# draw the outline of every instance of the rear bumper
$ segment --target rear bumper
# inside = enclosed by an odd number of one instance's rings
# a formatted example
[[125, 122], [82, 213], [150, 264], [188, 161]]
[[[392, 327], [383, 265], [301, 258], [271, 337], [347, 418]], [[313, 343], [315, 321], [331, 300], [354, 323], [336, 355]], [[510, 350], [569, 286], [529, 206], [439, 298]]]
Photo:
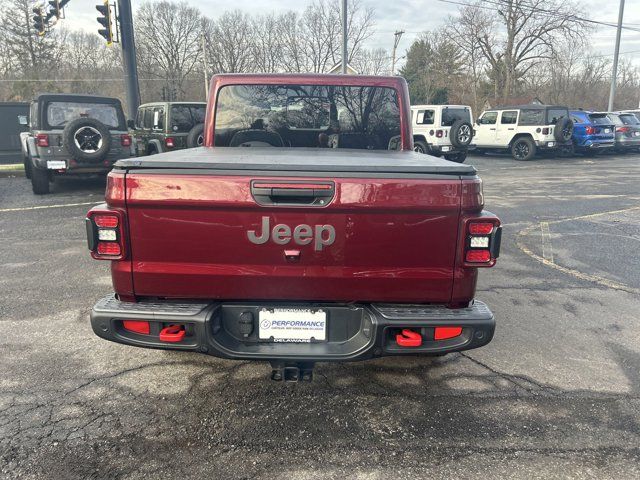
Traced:
[[[477, 348], [490, 342], [494, 334], [495, 322], [493, 314], [484, 303], [475, 300], [468, 308], [450, 309], [441, 306], [397, 304], [329, 304], [325, 303], [303, 304], [264, 303], [258, 304], [227, 302], [198, 303], [194, 302], [121, 302], [111, 295], [97, 302], [91, 313], [92, 328], [97, 335], [107, 340], [138, 347], [194, 351], [224, 358], [249, 360], [320, 361], [355, 361], [384, 356], [413, 354], [434, 355]], [[327, 341], [308, 343], [277, 343], [259, 340], [257, 321], [259, 308], [293, 307], [322, 309], [327, 312]], [[170, 325], [184, 325], [185, 335], [178, 343], [161, 342], [159, 335], [161, 329]], [[404, 347], [397, 344], [395, 335], [408, 328], [422, 335], [422, 345], [413, 347]], [[461, 333], [453, 338], [434, 340], [434, 327], [462, 327]], [[148, 334], [135, 333], [124, 328], [123, 320], [147, 321], [150, 326]]]
[[589, 139], [575, 145], [575, 149], [579, 151], [583, 150], [606, 149], [615, 147], [615, 142], [612, 140], [591, 140]]
[[463, 148], [459, 148], [452, 145], [437, 145], [429, 144], [429, 153], [439, 155], [452, 154], [471, 151], [476, 149], [476, 144], [471, 144]]

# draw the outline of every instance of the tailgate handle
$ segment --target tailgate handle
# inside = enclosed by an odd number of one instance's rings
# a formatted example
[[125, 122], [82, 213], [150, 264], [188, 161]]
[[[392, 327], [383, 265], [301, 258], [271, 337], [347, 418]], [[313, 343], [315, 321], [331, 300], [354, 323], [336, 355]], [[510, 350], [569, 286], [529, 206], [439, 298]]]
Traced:
[[251, 193], [257, 204], [264, 205], [280, 205], [287, 206], [294, 205], [317, 206], [323, 206], [329, 203], [333, 198], [335, 194], [335, 186], [334, 182], [317, 182], [295, 181], [290, 182], [253, 180], [251, 183]]

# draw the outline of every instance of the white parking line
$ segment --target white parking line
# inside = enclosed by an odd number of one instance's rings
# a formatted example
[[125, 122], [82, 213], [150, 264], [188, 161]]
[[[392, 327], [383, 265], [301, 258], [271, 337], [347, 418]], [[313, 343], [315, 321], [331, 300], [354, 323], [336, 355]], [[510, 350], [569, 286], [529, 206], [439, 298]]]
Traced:
[[553, 251], [551, 241], [549, 226], [549, 222], [540, 222], [542, 242], [542, 255], [544, 259], [552, 264], [554, 263]]
[[90, 205], [96, 205], [104, 202], [98, 202], [87, 202], [64, 204], [52, 205], [40, 206], [22, 207], [12, 208], [0, 209], [0, 213], [7, 212], [15, 212], [24, 211], [45, 209], [60, 208], [77, 206]]
[[[540, 225], [533, 224], [527, 227], [518, 233], [515, 240], [518, 247], [525, 254], [542, 264], [579, 279], [595, 283], [613, 289], [627, 292], [633, 294], [640, 294], [640, 289], [620, 283], [598, 275], [584, 273], [577, 270], [561, 266], [553, 261], [553, 255], [550, 260], [544, 253], [544, 248], [545, 226], [541, 225], [544, 223], [548, 234], [549, 224], [556, 224], [568, 221], [584, 219], [589, 219], [601, 216], [614, 214], [632, 211], [640, 209], [640, 205], [623, 209], [584, 215], [545, 222], [540, 222]], [[523, 239], [539, 226], [541, 228], [543, 239], [543, 256], [537, 255], [521, 242]]]

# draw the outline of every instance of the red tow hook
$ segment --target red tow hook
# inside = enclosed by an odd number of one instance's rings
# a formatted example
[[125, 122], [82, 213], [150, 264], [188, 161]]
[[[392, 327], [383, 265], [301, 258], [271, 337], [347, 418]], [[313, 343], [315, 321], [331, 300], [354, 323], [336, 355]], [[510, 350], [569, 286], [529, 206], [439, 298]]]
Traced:
[[396, 341], [399, 346], [404, 347], [416, 347], [421, 346], [422, 342], [422, 337], [420, 333], [413, 331], [409, 329], [403, 329], [401, 333], [396, 335]]
[[159, 337], [160, 341], [174, 343], [182, 341], [185, 335], [184, 325], [171, 325], [164, 328], [160, 331]]

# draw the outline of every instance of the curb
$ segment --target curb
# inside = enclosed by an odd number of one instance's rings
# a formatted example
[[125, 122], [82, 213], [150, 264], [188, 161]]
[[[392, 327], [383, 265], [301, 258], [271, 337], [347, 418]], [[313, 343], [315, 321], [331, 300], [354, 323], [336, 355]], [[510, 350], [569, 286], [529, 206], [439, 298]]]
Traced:
[[25, 173], [23, 164], [9, 164], [5, 165], [0, 163], [0, 178], [15, 177], [24, 177]]

